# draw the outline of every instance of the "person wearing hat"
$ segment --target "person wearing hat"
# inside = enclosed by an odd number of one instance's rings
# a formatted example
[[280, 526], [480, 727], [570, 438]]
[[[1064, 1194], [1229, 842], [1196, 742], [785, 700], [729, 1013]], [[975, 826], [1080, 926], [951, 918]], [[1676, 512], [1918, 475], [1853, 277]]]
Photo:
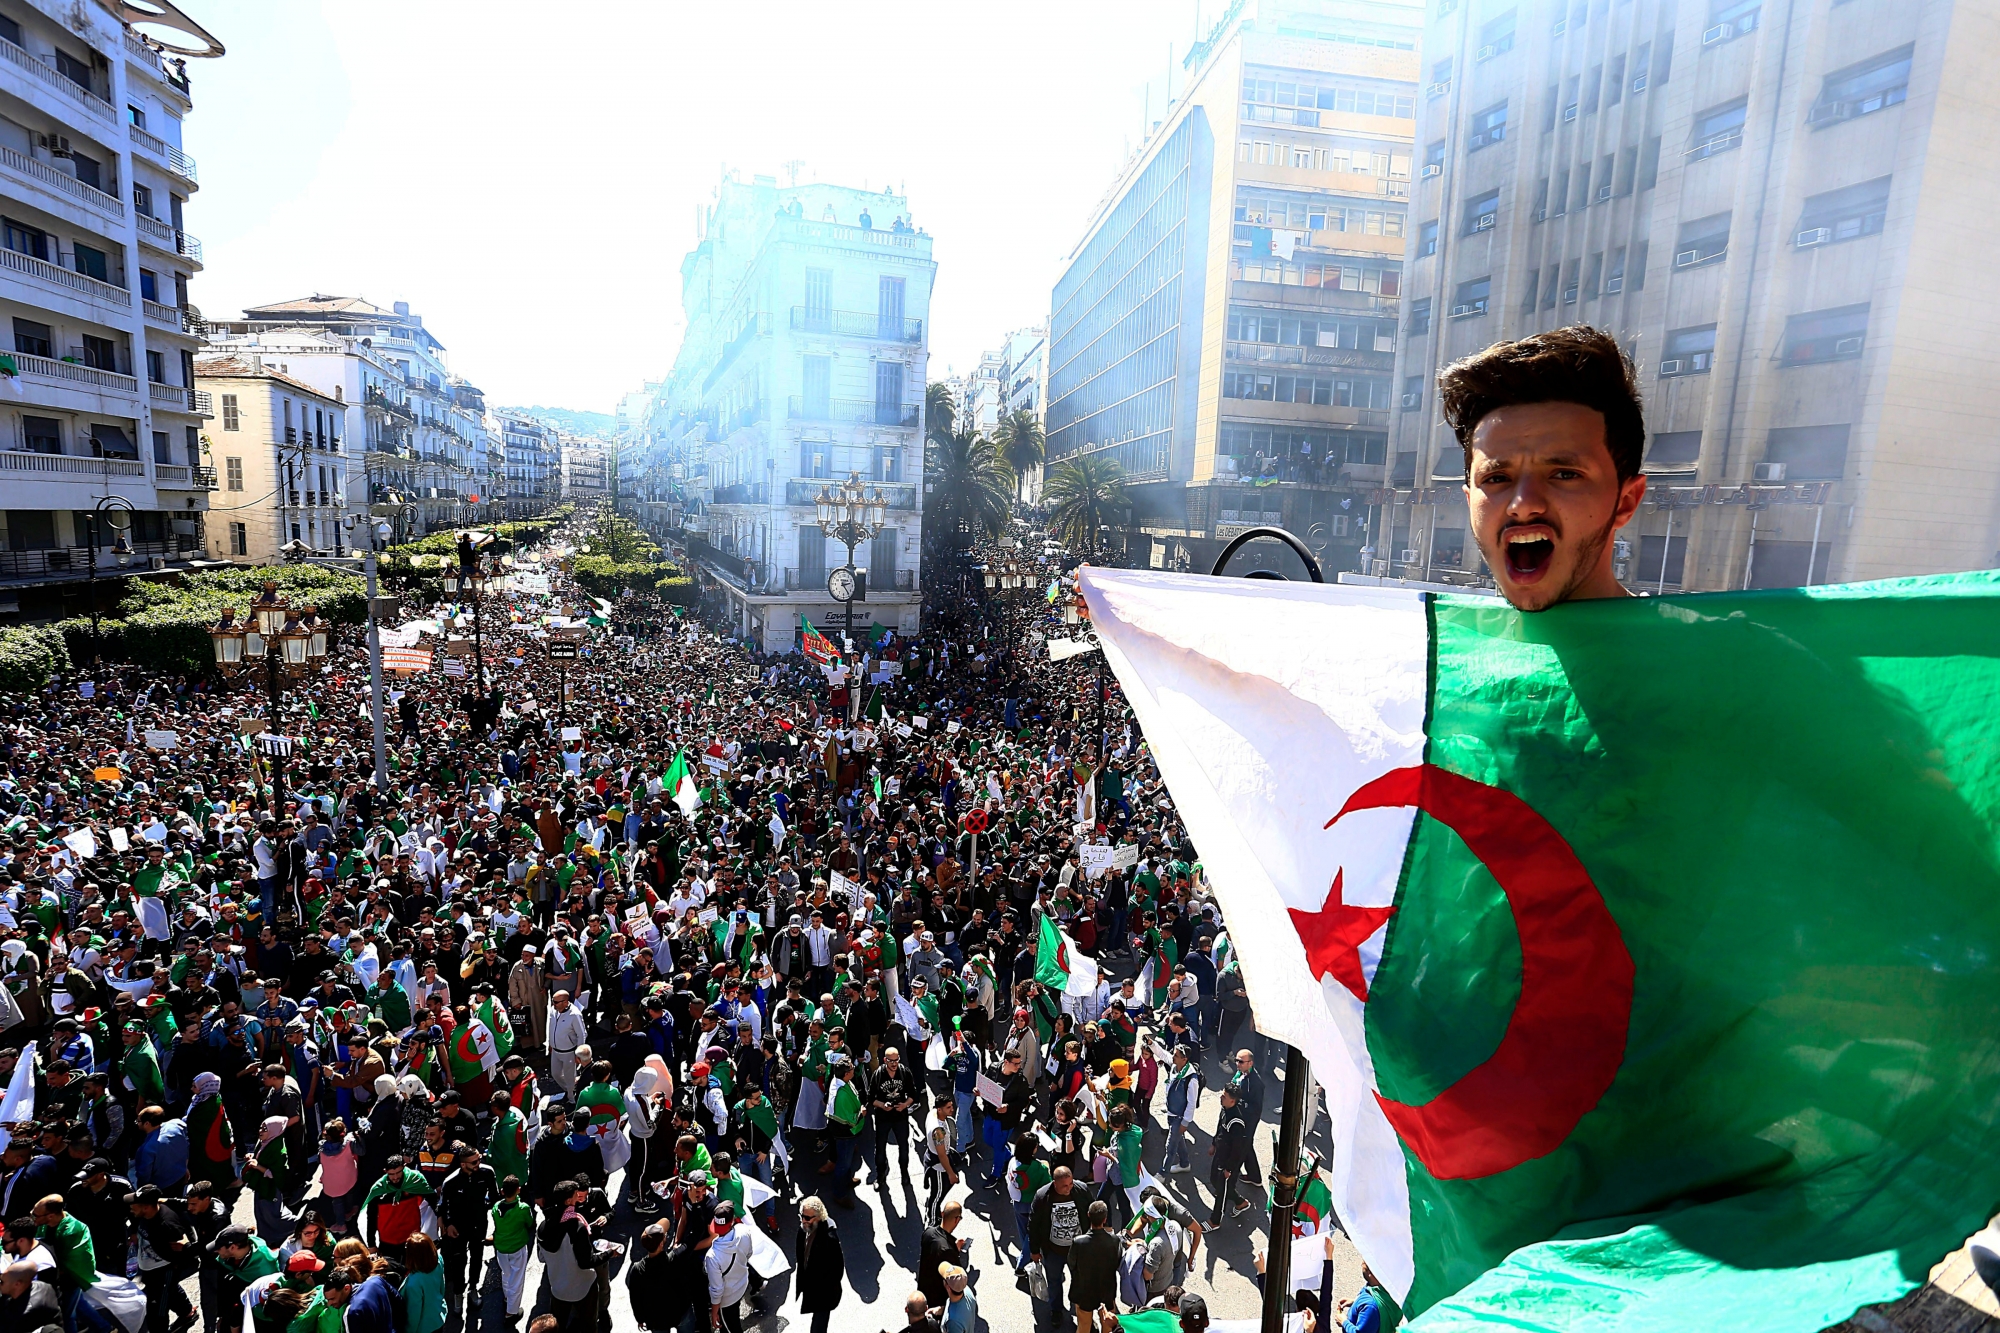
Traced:
[[165, 1201], [158, 1187], [147, 1183], [123, 1198], [136, 1233], [139, 1276], [147, 1297], [146, 1333], [165, 1333], [170, 1313], [173, 1318], [171, 1333], [186, 1333], [197, 1317], [183, 1286], [184, 1279], [194, 1273], [196, 1256], [192, 1233], [180, 1211]]
[[123, 1276], [131, 1231], [131, 1216], [126, 1198], [134, 1189], [131, 1181], [113, 1174], [113, 1163], [101, 1156], [93, 1156], [84, 1166], [78, 1180], [64, 1193], [67, 1211], [89, 1230], [94, 1254], [103, 1271]]
[[742, 1333], [741, 1302], [748, 1293], [751, 1275], [749, 1267], [753, 1244], [749, 1228], [738, 1228], [736, 1209], [732, 1202], [725, 1200], [717, 1204], [710, 1225], [712, 1241], [703, 1260], [707, 1278], [712, 1328], [721, 1333]]

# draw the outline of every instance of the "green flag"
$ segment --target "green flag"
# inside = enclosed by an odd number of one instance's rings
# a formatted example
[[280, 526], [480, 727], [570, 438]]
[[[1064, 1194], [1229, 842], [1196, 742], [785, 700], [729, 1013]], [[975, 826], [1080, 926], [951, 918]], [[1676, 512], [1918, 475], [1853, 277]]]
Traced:
[[676, 756], [662, 782], [662, 789], [670, 798], [679, 790], [682, 780], [688, 776], [690, 771], [684, 751], [677, 751]]
[[1325, 1091], [1346, 1166], [1331, 1182], [1331, 1204], [1373, 1270], [1422, 1331], [1509, 1327], [1591, 1333], [1722, 1328], [1811, 1333], [1906, 1294], [1986, 1221], [2000, 1192], [2000, 967], [2000, 723], [2000, 572], [1835, 587], [1575, 602], [1527, 615], [1489, 598], [1087, 569], [1079, 577], [1092, 617], [1226, 917], [1259, 1032], [1299, 1047]]
[[1050, 916], [1043, 914], [1040, 919], [1036, 958], [1036, 981], [1055, 992], [1087, 995], [1095, 991], [1098, 973], [1094, 961], [1077, 953], [1075, 944]]

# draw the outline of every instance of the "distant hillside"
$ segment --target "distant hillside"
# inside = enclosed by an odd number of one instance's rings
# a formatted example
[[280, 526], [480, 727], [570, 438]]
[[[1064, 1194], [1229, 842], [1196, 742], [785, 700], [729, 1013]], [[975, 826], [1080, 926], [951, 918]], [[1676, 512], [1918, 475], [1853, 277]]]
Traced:
[[614, 419], [611, 414], [591, 411], [535, 405], [526, 407], [509, 407], [497, 409], [503, 413], [512, 413], [551, 424], [568, 433], [585, 436], [611, 436], [613, 429]]

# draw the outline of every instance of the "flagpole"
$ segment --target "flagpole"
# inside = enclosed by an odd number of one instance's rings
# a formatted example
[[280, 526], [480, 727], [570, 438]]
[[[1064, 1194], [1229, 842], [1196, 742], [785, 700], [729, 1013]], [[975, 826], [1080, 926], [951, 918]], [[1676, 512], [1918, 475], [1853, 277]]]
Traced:
[[[1271, 1213], [1261, 1315], [1261, 1333], [1283, 1333], [1291, 1294], [1291, 1240], [1298, 1195], [1299, 1159], [1311, 1104], [1312, 1077], [1308, 1060], [1298, 1049], [1286, 1044], [1284, 1093], [1276, 1152], [1271, 1171]], [[1257, 538], [1269, 538], [1284, 542], [1298, 555], [1313, 583], [1325, 582], [1317, 560], [1297, 537], [1281, 528], [1259, 526], [1238, 535], [1222, 550], [1210, 573], [1219, 577], [1238, 548]], [[1285, 575], [1262, 569], [1246, 571], [1246, 578], [1284, 579]]]

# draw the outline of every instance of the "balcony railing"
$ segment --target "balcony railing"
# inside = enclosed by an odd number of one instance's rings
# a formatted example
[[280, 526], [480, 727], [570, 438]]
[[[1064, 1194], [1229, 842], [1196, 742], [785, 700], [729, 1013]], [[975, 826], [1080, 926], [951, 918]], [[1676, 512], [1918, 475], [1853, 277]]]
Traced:
[[929, 234], [921, 231], [896, 232], [880, 227], [864, 228], [795, 218], [789, 224], [793, 236], [807, 239], [923, 251], [929, 253], [932, 239]]
[[[796, 478], [786, 481], [785, 504], [796, 506], [809, 506], [814, 504], [817, 493], [841, 479]], [[880, 490], [885, 498], [887, 508], [893, 510], [910, 510], [916, 508], [917, 486], [910, 483], [885, 483], [863, 482], [869, 490]]]
[[197, 389], [193, 391], [193, 410], [196, 414], [206, 417], [214, 417], [212, 392]]
[[922, 342], [922, 320], [859, 312], [836, 311], [795, 305], [790, 312], [790, 326], [793, 331], [831, 334], [914, 344]]
[[801, 396], [791, 396], [788, 401], [788, 415], [791, 420], [868, 424], [891, 427], [914, 428], [919, 424], [920, 405], [911, 404], [878, 403], [871, 400], [810, 400]]
[[148, 387], [149, 396], [154, 403], [163, 405], [178, 411], [186, 411], [189, 407], [189, 392], [185, 387], [158, 382], [149, 382]]
[[705, 378], [702, 386], [704, 393], [715, 384], [733, 363], [742, 350], [757, 337], [770, 331], [768, 318], [762, 313], [753, 316], [722, 350], [714, 367]]
[[712, 503], [738, 505], [763, 505], [768, 503], [768, 488], [762, 484], [739, 483], [717, 489], [713, 494]]
[[164, 251], [185, 257], [198, 264], [203, 262], [203, 247], [199, 239], [176, 229], [167, 223], [144, 214], [138, 214], [138, 226], [142, 239], [154, 242]]
[[176, 488], [189, 488], [191, 480], [191, 470], [189, 465], [164, 463], [155, 461], [154, 472], [156, 484]]
[[109, 102], [94, 91], [72, 80], [10, 41], [0, 38], [0, 56], [52, 89], [74, 99], [92, 111], [116, 121], [115, 110]]
[[0, 471], [98, 477], [145, 477], [145, 466], [136, 460], [51, 454], [26, 451], [0, 451]]
[[[0, 266], [38, 279], [51, 285], [67, 288], [93, 298], [129, 308], [131, 297], [126, 289], [10, 249], [0, 249]], [[0, 39], [0, 48], [6, 45], [4, 39]]]
[[[826, 569], [801, 571], [793, 568], [783, 570], [784, 589], [788, 592], [824, 592], [827, 576]], [[910, 569], [896, 569], [886, 583], [872, 571], [868, 573], [869, 592], [911, 592], [915, 590], [915, 571]]]
[[1382, 369], [1387, 369], [1393, 357], [1393, 348], [1386, 350], [1327, 348], [1312, 346], [1254, 343], [1233, 341], [1226, 344], [1226, 354], [1230, 361]]
[[198, 183], [195, 161], [179, 149], [136, 125], [128, 125], [128, 131], [133, 143], [175, 173], [191, 183]]
[[[14, 358], [24, 375], [45, 379], [58, 380], [134, 395], [138, 394], [139, 382], [136, 377], [86, 366], [80, 363], [15, 352]], [[0, 256], [12, 253], [0, 249]]]
[[124, 207], [120, 199], [88, 185], [68, 174], [5, 145], [0, 145], [0, 162], [16, 172], [71, 196], [115, 217], [123, 217]]
[[145, 317], [148, 321], [176, 331], [186, 331], [182, 309], [149, 299], [142, 298], [142, 304]]

